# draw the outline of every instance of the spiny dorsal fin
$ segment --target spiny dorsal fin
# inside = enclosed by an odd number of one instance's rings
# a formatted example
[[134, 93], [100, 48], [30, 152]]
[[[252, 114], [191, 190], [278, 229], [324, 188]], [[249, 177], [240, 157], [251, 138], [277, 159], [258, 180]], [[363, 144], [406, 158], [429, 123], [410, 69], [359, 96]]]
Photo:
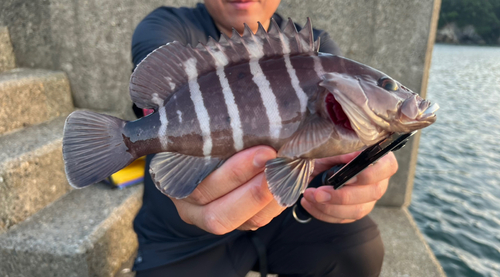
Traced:
[[292, 20], [290, 18], [285, 27], [282, 31], [274, 20], [270, 20], [272, 25], [268, 34], [260, 23], [256, 34], [245, 24], [244, 32], [242, 36], [234, 29], [230, 39], [223, 33], [219, 42], [210, 37], [206, 45], [200, 43], [194, 48], [189, 45], [185, 46], [176, 41], [160, 47], [152, 52], [140, 63], [132, 74], [129, 87], [132, 100], [138, 107], [158, 109], [176, 91], [186, 84], [191, 76], [200, 76], [216, 69], [221, 66], [227, 66], [248, 61], [252, 58], [262, 59], [285, 55], [312, 54], [317, 53], [319, 43], [314, 41], [311, 24], [309, 18], [303, 30], [298, 33]]
[[288, 20], [286, 24], [284, 29], [283, 30], [284, 34], [285, 34], [289, 37], [294, 37], [297, 32], [295, 25], [291, 19], [292, 18], [288, 18]]
[[220, 45], [225, 46], [229, 45], [228, 42], [230, 39], [226, 34], [222, 33], [220, 38], [219, 43]]
[[312, 24], [310, 18], [307, 18], [307, 22], [299, 33], [304, 50], [308, 51], [313, 52], [315, 51], [313, 33], [312, 28]]
[[259, 21], [258, 24], [258, 29], [255, 35], [259, 36], [262, 39], [267, 39], [268, 36], [266, 31], [265, 30], [263, 26]]
[[244, 31], [242, 37], [243, 38], [249, 37], [253, 37], [254, 35], [252, 31], [246, 23], [244, 23]]

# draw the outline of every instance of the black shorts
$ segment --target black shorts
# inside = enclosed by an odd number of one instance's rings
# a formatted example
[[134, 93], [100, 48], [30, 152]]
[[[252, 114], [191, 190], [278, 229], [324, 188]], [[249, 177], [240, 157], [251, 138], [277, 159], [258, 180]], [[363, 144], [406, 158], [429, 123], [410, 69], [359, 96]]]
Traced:
[[314, 219], [306, 224], [300, 224], [291, 217], [291, 209], [288, 209], [270, 223], [254, 232], [241, 232], [241, 235], [213, 248], [186, 259], [158, 267], [142, 271], [137, 271], [137, 277], [154, 276], [244, 276], [252, 269], [256, 271], [264, 270], [284, 276], [378, 276], [381, 270], [384, 252], [383, 244], [377, 226], [368, 216], [358, 221], [348, 224], [329, 224]]

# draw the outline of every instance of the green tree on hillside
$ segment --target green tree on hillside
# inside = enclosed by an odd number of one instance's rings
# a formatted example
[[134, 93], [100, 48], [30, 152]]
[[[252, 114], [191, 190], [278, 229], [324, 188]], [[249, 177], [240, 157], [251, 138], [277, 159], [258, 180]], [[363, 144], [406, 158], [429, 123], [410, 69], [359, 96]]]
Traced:
[[480, 36], [488, 43], [496, 43], [500, 35], [500, 0], [442, 0], [440, 15], [438, 26], [440, 28], [449, 23], [455, 22], [460, 27], [468, 25], [473, 25]]

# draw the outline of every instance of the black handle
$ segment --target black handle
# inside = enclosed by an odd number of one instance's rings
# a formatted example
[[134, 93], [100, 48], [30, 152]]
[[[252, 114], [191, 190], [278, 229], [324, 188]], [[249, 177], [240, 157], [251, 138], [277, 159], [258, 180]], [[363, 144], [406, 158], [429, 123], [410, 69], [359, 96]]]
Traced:
[[[309, 186], [312, 187], [318, 187], [322, 185], [328, 185], [333, 186], [335, 190], [340, 188], [349, 180], [358, 174], [367, 167], [391, 151], [396, 151], [403, 147], [410, 137], [416, 133], [416, 131], [410, 133], [400, 134], [394, 133], [389, 137], [380, 141], [380, 142], [367, 148], [347, 164], [337, 165], [326, 171], [321, 174], [321, 180], [314, 179]], [[308, 223], [311, 219], [311, 215], [301, 206], [300, 202], [303, 196], [301, 195], [293, 208], [292, 215], [299, 223]]]

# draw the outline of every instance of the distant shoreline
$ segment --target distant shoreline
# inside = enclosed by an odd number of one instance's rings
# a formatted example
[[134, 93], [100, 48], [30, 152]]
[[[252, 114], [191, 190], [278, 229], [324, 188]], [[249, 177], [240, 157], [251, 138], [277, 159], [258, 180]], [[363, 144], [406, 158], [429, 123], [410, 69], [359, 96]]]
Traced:
[[500, 37], [495, 40], [488, 40], [478, 34], [475, 27], [471, 24], [463, 26], [459, 26], [456, 22], [452, 22], [445, 25], [437, 30], [436, 35], [435, 42], [450, 44], [467, 45], [478, 45], [480, 46], [485, 45], [496, 46], [500, 46]]

